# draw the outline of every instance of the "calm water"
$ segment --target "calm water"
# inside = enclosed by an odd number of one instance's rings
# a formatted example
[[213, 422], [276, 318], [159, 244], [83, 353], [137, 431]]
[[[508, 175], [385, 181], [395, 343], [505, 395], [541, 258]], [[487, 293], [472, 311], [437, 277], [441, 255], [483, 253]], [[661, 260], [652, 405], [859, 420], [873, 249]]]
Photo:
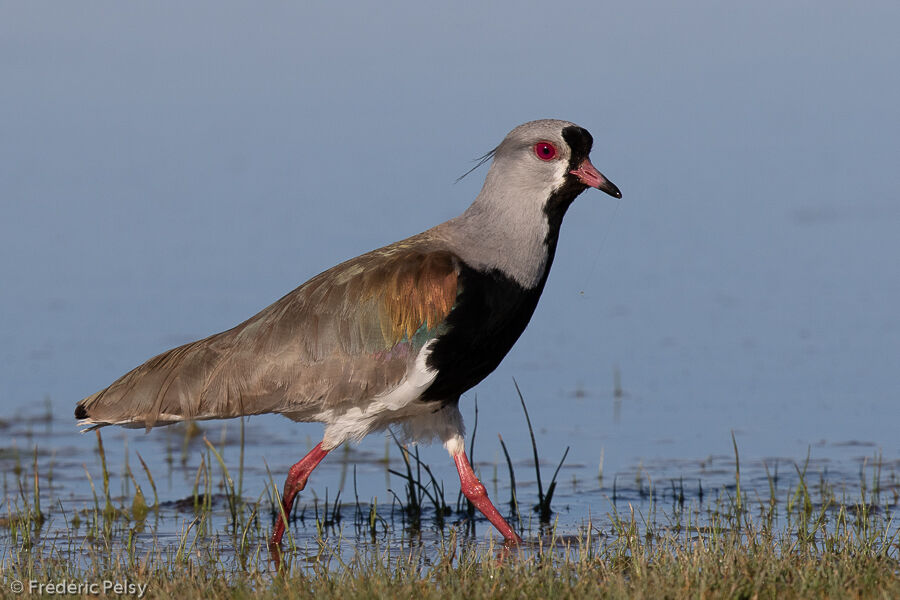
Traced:
[[[613, 481], [635, 487], [638, 472], [657, 482], [702, 480], [712, 490], [730, 484], [733, 431], [750, 479], [769, 489], [761, 465], [780, 463], [788, 473], [809, 454], [818, 471], [857, 486], [860, 464], [880, 452], [891, 466], [900, 454], [900, 267], [900, 82], [892, 75], [900, 58], [896, 3], [871, 3], [863, 10], [834, 3], [738, 8], [699, 3], [688, 7], [547, 8], [363, 9], [350, 16], [330, 8], [198, 6], [176, 19], [163, 6], [4, 7], [0, 27], [0, 107], [7, 116], [0, 132], [0, 396], [2, 467], [9, 470], [13, 447], [27, 453], [36, 441], [74, 503], [90, 498], [81, 463], [95, 470], [94, 438], [75, 432], [73, 404], [143, 360], [171, 346], [230, 327], [335, 262], [424, 229], [463, 210], [480, 188], [482, 170], [453, 186], [452, 181], [519, 122], [549, 116], [574, 120], [594, 133], [593, 163], [623, 190], [623, 201], [586, 191], [567, 216], [553, 273], [532, 324], [497, 372], [462, 400], [469, 428], [478, 396], [477, 457], [498, 501], [509, 495], [497, 432], [507, 442], [523, 487], [534, 495], [528, 438], [512, 379], [526, 394], [548, 478], [567, 445], [570, 449], [557, 497], [566, 528], [608, 511]], [[322, 428], [265, 416], [249, 421], [246, 495], [256, 498], [266, 483], [265, 458], [276, 480], [320, 437]], [[125, 442], [166, 472], [166, 447], [180, 448], [177, 433], [105, 431], [109, 458], [120, 470]], [[374, 435], [342, 462], [356, 462], [361, 497], [388, 500], [383, 438]], [[202, 446], [195, 440], [187, 460], [160, 489], [164, 501], [179, 500], [190, 491]], [[317, 495], [351, 485], [341, 460], [332, 455], [309, 482]], [[455, 501], [456, 474], [441, 447], [422, 450]], [[42, 412], [47, 397], [53, 409], [52, 429], [22, 420]], [[222, 424], [208, 424], [209, 439], [219, 440]]]

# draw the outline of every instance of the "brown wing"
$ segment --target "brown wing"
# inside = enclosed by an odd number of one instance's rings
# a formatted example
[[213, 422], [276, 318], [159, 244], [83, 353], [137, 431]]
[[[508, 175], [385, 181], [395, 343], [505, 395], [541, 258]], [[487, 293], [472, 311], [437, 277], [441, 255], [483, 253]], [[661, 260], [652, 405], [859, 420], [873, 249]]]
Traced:
[[230, 330], [164, 352], [122, 376], [109, 387], [79, 402], [74, 413], [87, 425], [119, 424], [136, 427], [166, 424], [187, 419], [223, 418], [274, 412], [299, 420], [312, 420], [325, 409], [337, 409], [345, 403], [358, 404], [393, 389], [403, 382], [420, 348], [441, 331], [442, 324], [454, 305], [458, 290], [456, 258], [448, 251], [431, 249], [427, 241], [418, 236], [349, 260], [311, 279], [253, 317]]

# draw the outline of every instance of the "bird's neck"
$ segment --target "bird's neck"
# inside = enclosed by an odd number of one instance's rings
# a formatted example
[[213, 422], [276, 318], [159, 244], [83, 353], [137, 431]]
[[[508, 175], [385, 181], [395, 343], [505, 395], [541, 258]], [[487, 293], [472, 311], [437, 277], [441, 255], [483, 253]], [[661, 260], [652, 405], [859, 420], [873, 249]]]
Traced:
[[[469, 265], [480, 270], [498, 270], [526, 289], [534, 289], [542, 284], [551, 265], [555, 251], [561, 219], [554, 219], [545, 211], [543, 203], [534, 191], [525, 191], [507, 187], [501, 192], [481, 193], [472, 205], [461, 215], [444, 224], [455, 252]], [[537, 197], [522, 197], [526, 193]]]

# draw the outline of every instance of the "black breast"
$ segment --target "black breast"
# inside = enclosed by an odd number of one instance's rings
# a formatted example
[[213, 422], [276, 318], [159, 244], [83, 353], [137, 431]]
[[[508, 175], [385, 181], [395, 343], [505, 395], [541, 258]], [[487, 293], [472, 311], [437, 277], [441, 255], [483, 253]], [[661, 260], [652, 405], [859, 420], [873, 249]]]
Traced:
[[536, 288], [525, 288], [498, 270], [481, 271], [462, 264], [459, 279], [462, 289], [455, 306], [447, 318], [448, 331], [438, 338], [427, 361], [429, 367], [438, 371], [436, 379], [423, 395], [422, 400], [453, 402], [464, 392], [477, 384], [496, 368], [523, 332], [534, 311], [545, 283], [549, 267]]

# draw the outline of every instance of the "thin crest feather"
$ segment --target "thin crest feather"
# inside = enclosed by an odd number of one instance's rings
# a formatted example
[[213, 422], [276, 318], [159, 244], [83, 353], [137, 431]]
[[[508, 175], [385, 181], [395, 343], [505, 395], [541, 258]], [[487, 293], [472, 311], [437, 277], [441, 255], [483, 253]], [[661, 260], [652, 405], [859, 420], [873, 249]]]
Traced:
[[464, 174], [457, 178], [453, 183], [456, 184], [468, 175], [473, 172], [493, 158], [499, 146], [498, 146], [488, 152], [482, 156], [475, 159], [476, 164]]

